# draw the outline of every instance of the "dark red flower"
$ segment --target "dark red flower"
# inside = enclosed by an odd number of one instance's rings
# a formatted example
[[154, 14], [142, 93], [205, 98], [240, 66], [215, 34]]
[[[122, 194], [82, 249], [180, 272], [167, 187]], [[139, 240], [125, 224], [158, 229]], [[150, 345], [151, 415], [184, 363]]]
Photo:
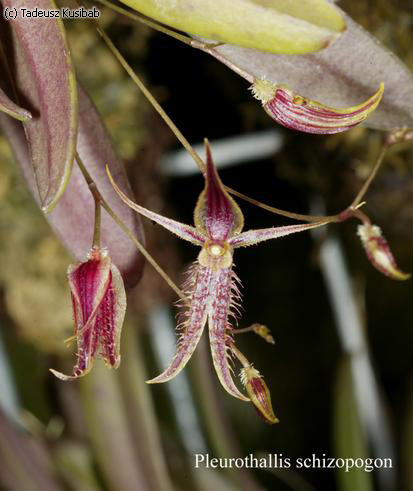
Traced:
[[89, 253], [87, 261], [68, 266], [68, 279], [71, 292], [74, 316], [74, 336], [77, 340], [77, 355], [78, 359], [71, 376], [65, 375], [52, 369], [52, 373], [62, 380], [72, 380], [85, 375], [91, 370], [96, 355], [100, 354], [110, 368], [117, 368], [120, 362], [119, 343], [126, 307], [126, 296], [122, 278], [117, 268], [112, 262], [108, 252], [97, 247], [93, 247]]

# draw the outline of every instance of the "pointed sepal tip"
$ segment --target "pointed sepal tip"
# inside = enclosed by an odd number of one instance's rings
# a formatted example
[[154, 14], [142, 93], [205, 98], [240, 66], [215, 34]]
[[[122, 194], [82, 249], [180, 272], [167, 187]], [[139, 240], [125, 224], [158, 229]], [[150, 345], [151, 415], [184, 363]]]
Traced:
[[246, 389], [251, 401], [258, 413], [264, 420], [266, 422], [270, 424], [274, 424], [279, 422], [278, 418], [275, 415], [272, 406], [270, 392], [263, 378], [258, 371], [251, 365], [242, 368], [240, 374], [241, 380]]
[[395, 280], [403, 281], [409, 279], [411, 275], [400, 270], [391, 251], [386, 239], [383, 236], [381, 230], [377, 225], [373, 225], [369, 223], [364, 223], [358, 226], [357, 232], [361, 240], [369, 260], [375, 268], [387, 276]]
[[254, 97], [261, 101], [265, 110], [272, 119], [284, 126], [298, 131], [316, 134], [332, 134], [342, 132], [360, 124], [376, 109], [382, 98], [384, 90], [383, 82], [374, 94], [365, 101], [357, 105], [346, 108], [338, 108], [330, 107], [313, 100], [304, 97], [285, 86], [275, 84], [266, 79], [256, 79], [251, 87], [252, 92]]

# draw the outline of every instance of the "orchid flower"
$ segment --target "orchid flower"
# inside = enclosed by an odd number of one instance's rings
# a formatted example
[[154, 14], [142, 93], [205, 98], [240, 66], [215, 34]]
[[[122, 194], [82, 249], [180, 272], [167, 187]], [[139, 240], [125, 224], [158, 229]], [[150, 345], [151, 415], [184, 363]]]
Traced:
[[316, 101], [303, 97], [285, 86], [275, 84], [265, 79], [256, 79], [251, 87], [252, 92], [254, 97], [262, 102], [264, 108], [268, 115], [278, 123], [288, 128], [303, 132], [317, 134], [333, 134], [346, 131], [360, 124], [376, 109], [382, 98], [384, 89], [383, 82], [374, 94], [367, 100], [357, 105], [346, 108], [337, 108], [326, 106]]
[[119, 347], [121, 331], [126, 308], [126, 296], [122, 278], [120, 273], [105, 249], [93, 246], [86, 261], [69, 266], [68, 271], [68, 279], [71, 292], [74, 316], [75, 336], [78, 348], [77, 353], [78, 360], [73, 370], [73, 374], [69, 376], [52, 369], [50, 370], [54, 375], [62, 380], [73, 380], [87, 374], [91, 369], [98, 350], [108, 366], [115, 368], [119, 367], [120, 359]]
[[209, 144], [205, 140], [206, 152], [206, 162], [205, 187], [199, 197], [194, 214], [195, 227], [167, 218], [134, 203], [118, 188], [109, 172], [109, 177], [115, 189], [123, 201], [139, 213], [162, 226], [182, 239], [201, 247], [197, 260], [190, 268], [184, 290], [188, 301], [183, 303], [183, 311], [177, 328], [179, 335], [176, 353], [171, 364], [158, 376], [147, 383], [159, 383], [168, 381], [175, 377], [185, 366], [196, 348], [206, 323], [208, 323], [210, 343], [213, 362], [218, 377], [225, 390], [231, 395], [244, 401], [250, 400], [239, 391], [233, 380], [231, 361], [234, 346], [232, 336], [234, 329], [230, 320], [231, 315], [237, 320], [241, 300], [239, 279], [233, 270], [233, 253], [235, 248], [249, 246], [264, 241], [311, 229], [327, 223], [320, 222], [253, 230], [242, 232], [244, 220], [241, 210], [224, 188], [212, 160]]
[[409, 279], [411, 275], [400, 270], [391, 251], [387, 241], [384, 237], [380, 228], [376, 225], [371, 224], [369, 220], [365, 220], [363, 224], [359, 225], [357, 232], [361, 240], [369, 260], [376, 269], [392, 279], [403, 281]]

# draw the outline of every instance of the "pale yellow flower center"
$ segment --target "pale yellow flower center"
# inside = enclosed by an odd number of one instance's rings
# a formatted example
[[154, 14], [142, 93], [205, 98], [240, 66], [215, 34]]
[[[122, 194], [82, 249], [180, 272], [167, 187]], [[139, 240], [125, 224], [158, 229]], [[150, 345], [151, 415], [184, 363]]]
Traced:
[[212, 256], [217, 257], [221, 256], [223, 254], [224, 250], [224, 248], [217, 244], [214, 244], [209, 247], [209, 252]]

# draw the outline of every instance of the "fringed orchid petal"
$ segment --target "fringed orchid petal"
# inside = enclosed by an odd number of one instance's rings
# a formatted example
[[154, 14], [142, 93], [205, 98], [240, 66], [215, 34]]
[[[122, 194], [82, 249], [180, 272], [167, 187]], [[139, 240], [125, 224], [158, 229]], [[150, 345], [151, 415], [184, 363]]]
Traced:
[[332, 108], [315, 101], [306, 98], [285, 87], [274, 84], [264, 79], [255, 81], [251, 89], [255, 97], [261, 101], [266, 112], [278, 123], [288, 128], [308, 133], [321, 134], [332, 134], [345, 131], [363, 122], [376, 108], [380, 102], [384, 89], [383, 82], [378, 89], [369, 99], [358, 105], [347, 108]]
[[97, 324], [100, 335], [101, 355], [107, 366], [114, 368], [118, 368], [121, 360], [120, 351], [120, 342], [121, 334], [126, 308], [126, 294], [122, 277], [117, 267], [112, 262], [111, 267], [111, 277], [105, 297], [97, 314]]
[[214, 366], [219, 379], [225, 390], [231, 395], [243, 401], [249, 401], [249, 399], [241, 393], [234, 383], [233, 378], [230, 355], [231, 352], [229, 344], [230, 339], [228, 331], [229, 325], [228, 319], [231, 309], [234, 274], [231, 268], [223, 268], [216, 274], [216, 282], [214, 286], [213, 297], [208, 318], [211, 350]]
[[189, 272], [189, 276], [187, 285], [190, 301], [189, 309], [182, 314], [184, 317], [180, 327], [182, 331], [179, 338], [176, 354], [168, 368], [161, 374], [155, 378], [146, 382], [150, 384], [166, 382], [172, 379], [183, 369], [195, 350], [203, 331], [208, 313], [207, 308], [209, 303], [212, 274], [212, 270], [195, 263]]

